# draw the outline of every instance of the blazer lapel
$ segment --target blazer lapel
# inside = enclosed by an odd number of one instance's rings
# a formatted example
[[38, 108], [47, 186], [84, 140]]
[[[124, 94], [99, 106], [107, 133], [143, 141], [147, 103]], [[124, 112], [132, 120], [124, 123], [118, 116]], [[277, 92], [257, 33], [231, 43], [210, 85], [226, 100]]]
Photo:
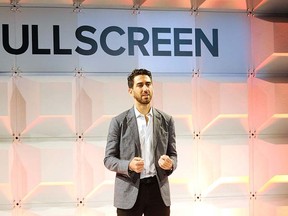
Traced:
[[157, 110], [153, 108], [153, 134], [154, 132], [153, 139], [153, 148], [154, 152], [158, 143], [159, 133], [161, 129], [161, 117], [157, 111]]
[[[134, 107], [133, 107], [128, 111], [127, 118], [127, 125], [129, 126], [131, 133], [131, 140], [135, 140], [135, 143], [137, 151], [135, 156], [140, 157], [141, 157], [141, 149], [139, 135], [137, 122], [134, 110]], [[139, 155], [136, 154], [138, 153]]]

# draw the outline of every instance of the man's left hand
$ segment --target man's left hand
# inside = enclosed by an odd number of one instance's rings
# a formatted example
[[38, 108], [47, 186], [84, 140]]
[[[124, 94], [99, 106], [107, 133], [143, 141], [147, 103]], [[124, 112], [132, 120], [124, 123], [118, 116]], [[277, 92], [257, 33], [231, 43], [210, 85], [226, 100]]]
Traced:
[[162, 155], [158, 161], [159, 166], [163, 169], [166, 170], [171, 170], [173, 165], [172, 161], [169, 156], [165, 155]]

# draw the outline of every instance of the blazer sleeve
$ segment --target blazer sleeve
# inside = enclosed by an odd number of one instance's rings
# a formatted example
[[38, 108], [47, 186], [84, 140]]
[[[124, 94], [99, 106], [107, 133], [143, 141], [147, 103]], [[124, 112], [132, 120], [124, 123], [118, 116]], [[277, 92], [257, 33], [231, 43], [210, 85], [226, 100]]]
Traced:
[[167, 152], [166, 154], [172, 159], [173, 163], [172, 170], [168, 171], [166, 171], [169, 176], [177, 167], [177, 157], [176, 144], [176, 140], [175, 125], [173, 117], [171, 116], [170, 120], [168, 124], [169, 132], [168, 145]]
[[105, 152], [104, 163], [105, 167], [111, 171], [121, 174], [129, 175], [128, 171], [128, 167], [130, 162], [129, 160], [125, 160], [121, 159], [120, 161], [120, 151], [121, 131], [121, 124], [117, 118], [113, 118], [111, 121], [108, 132], [107, 141]]

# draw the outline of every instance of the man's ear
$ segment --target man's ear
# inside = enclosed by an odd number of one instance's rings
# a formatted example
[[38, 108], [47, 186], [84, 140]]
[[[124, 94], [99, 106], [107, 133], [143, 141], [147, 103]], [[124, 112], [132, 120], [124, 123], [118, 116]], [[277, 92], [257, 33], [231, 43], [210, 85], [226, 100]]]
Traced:
[[132, 88], [128, 88], [128, 92], [131, 96], [132, 94]]

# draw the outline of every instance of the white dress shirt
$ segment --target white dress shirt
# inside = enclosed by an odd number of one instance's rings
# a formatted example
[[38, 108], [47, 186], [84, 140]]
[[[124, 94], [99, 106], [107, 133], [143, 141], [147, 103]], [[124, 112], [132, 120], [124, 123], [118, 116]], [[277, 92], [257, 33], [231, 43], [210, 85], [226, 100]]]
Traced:
[[140, 178], [144, 178], [149, 177], [156, 175], [156, 171], [154, 163], [154, 159], [153, 140], [153, 115], [152, 109], [151, 107], [150, 112], [146, 115], [146, 117], [142, 114], [134, 107], [138, 127], [140, 143], [141, 147], [141, 156], [144, 161], [144, 169], [141, 173]]

